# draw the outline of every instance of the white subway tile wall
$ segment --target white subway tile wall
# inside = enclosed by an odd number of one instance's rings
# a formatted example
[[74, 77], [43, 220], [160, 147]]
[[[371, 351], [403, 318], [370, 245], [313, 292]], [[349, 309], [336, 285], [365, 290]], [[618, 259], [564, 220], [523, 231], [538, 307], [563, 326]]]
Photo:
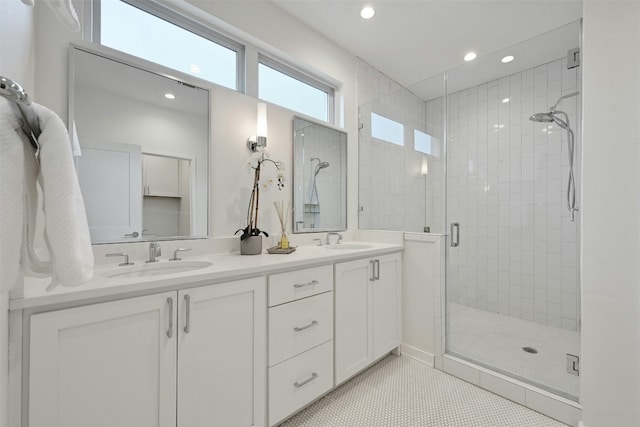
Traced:
[[[559, 60], [449, 95], [448, 102], [448, 220], [461, 223], [461, 245], [450, 250], [447, 290], [447, 301], [556, 327], [576, 331], [579, 323], [578, 284], [578, 221], [570, 222], [566, 202], [566, 189], [568, 176], [567, 133], [553, 123], [534, 123], [528, 119], [534, 113], [545, 112], [562, 96], [577, 91], [578, 69], [567, 70], [565, 59]], [[580, 183], [579, 136], [578, 109], [581, 101], [579, 96], [564, 99], [557, 108], [569, 114], [570, 124], [577, 137], [576, 182]]]

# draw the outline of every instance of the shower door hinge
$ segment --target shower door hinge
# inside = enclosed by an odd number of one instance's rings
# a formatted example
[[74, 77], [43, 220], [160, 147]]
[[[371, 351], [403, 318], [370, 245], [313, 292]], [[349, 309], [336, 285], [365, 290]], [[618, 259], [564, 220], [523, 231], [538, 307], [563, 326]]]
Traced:
[[578, 376], [580, 375], [579, 356], [566, 353], [567, 359], [567, 372], [573, 375]]
[[580, 66], [580, 48], [576, 48], [568, 50], [567, 55], [567, 69], [571, 69]]

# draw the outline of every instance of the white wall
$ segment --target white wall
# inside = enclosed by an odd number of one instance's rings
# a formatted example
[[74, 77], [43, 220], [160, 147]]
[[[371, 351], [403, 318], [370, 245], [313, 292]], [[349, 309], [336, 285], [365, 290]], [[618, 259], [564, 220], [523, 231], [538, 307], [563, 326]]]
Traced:
[[[34, 10], [18, 1], [2, 1], [0, 3], [0, 75], [16, 81], [32, 96], [34, 96]], [[8, 302], [7, 295], [0, 293], [0, 427], [8, 426], [7, 413], [8, 350]]]
[[640, 425], [640, 141], [640, 1], [584, 1], [583, 88], [584, 125], [582, 233], [582, 311], [583, 315], [582, 342], [582, 388], [583, 422], [585, 427], [634, 426]]

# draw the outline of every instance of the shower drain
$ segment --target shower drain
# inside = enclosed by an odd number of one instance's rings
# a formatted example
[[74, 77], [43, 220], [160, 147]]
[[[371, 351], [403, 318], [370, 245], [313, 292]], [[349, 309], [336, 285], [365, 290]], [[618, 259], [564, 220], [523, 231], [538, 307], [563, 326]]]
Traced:
[[528, 353], [535, 354], [539, 353], [538, 352], [538, 350], [532, 347], [523, 347], [522, 350]]

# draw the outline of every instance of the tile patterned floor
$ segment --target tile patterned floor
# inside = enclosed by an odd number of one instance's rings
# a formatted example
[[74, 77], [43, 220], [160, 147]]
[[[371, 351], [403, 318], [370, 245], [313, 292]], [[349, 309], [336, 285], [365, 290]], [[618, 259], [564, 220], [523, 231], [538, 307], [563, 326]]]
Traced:
[[[452, 303], [448, 304], [449, 328], [447, 338], [448, 352], [467, 358], [486, 366], [498, 368], [511, 376], [516, 376], [571, 399], [575, 399], [579, 392], [579, 377], [568, 373], [566, 369], [566, 353], [580, 355], [580, 333], [553, 327]], [[522, 347], [532, 347], [538, 350], [536, 354], [526, 353]]]
[[565, 425], [531, 410], [409, 358], [390, 355], [282, 424], [283, 427], [345, 427], [349, 426], [374, 427], [467, 427], [559, 427]]

